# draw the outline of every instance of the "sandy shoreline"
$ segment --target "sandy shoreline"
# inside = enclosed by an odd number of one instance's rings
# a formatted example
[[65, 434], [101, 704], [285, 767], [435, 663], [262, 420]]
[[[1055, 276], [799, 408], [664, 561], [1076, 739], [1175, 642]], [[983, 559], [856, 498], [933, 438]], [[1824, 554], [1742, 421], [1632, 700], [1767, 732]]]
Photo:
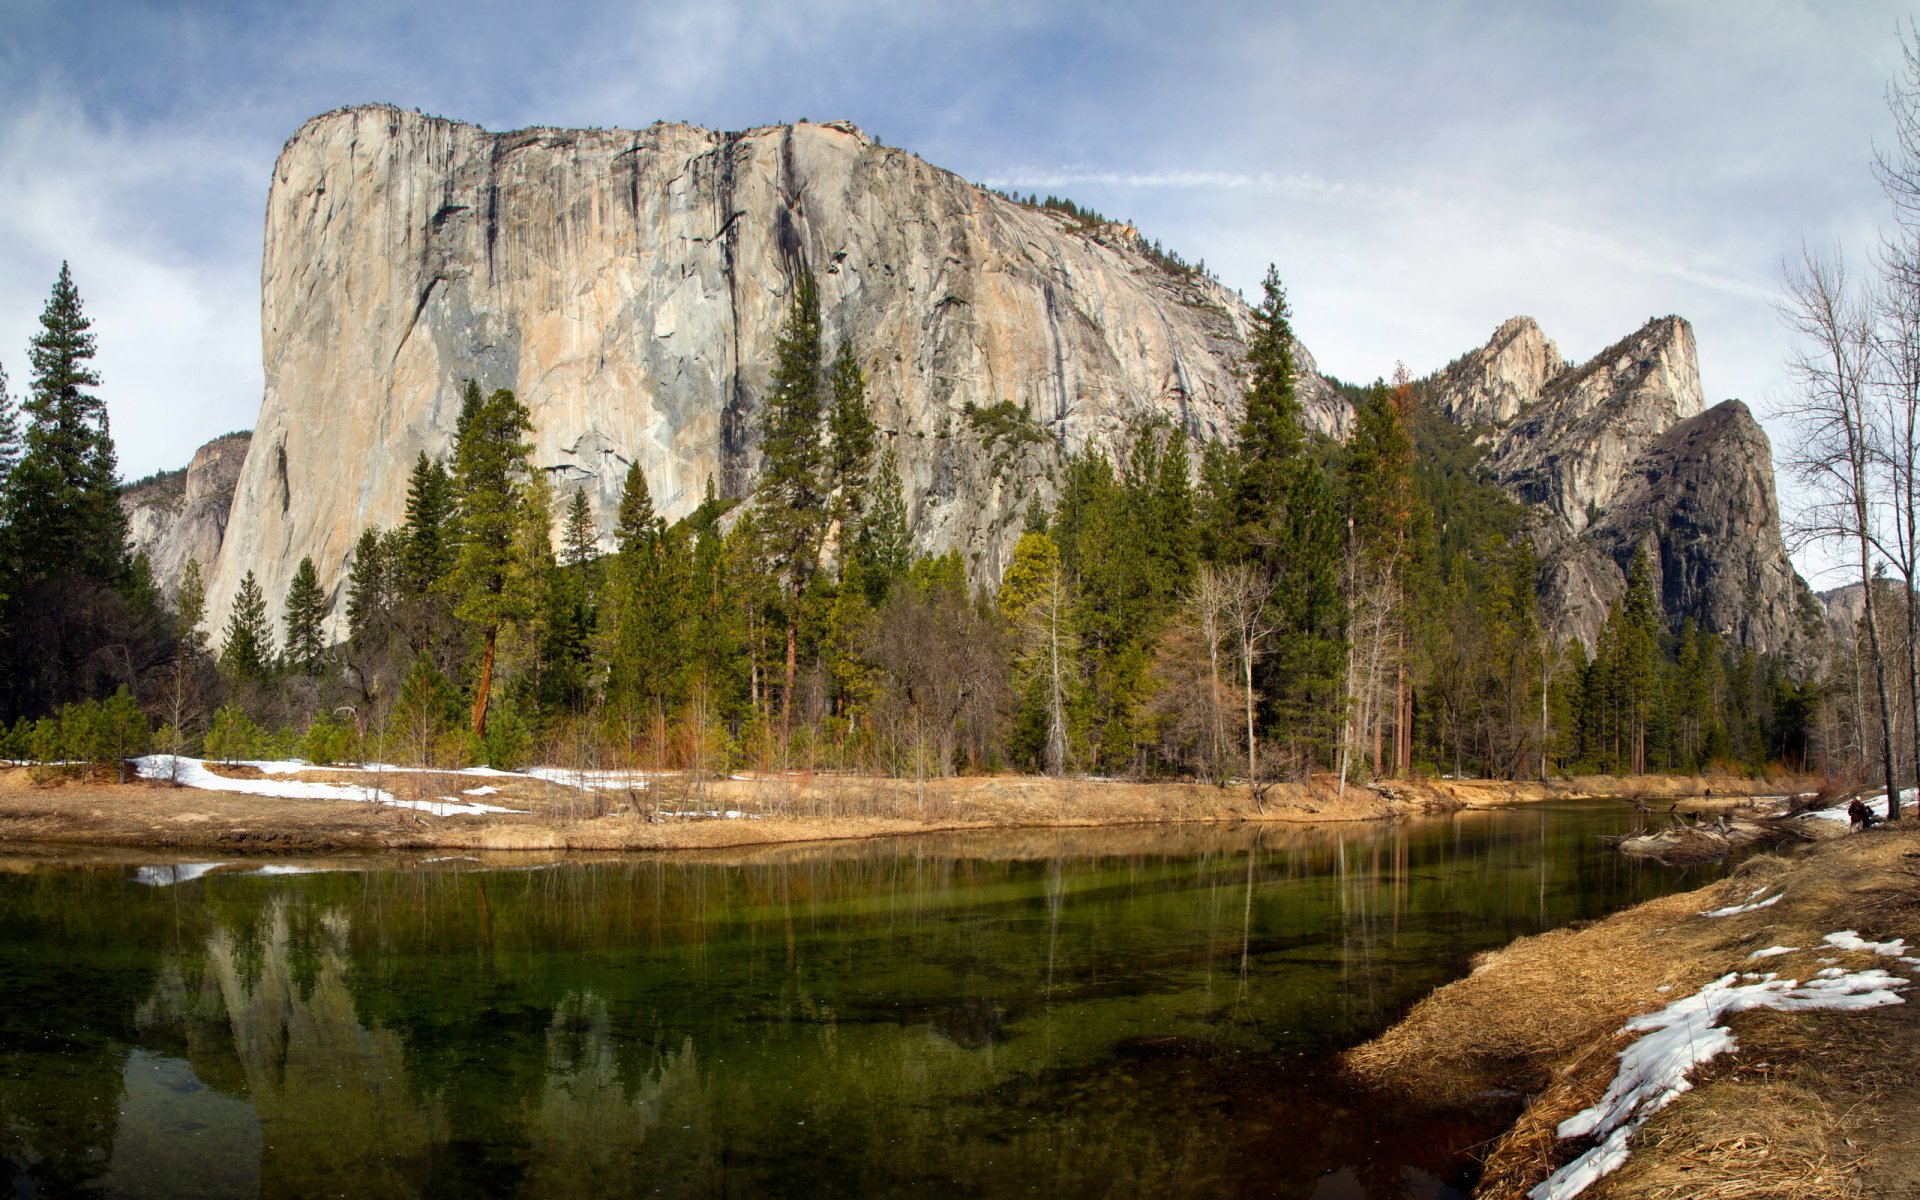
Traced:
[[1552, 800], [1613, 796], [1699, 805], [1710, 788], [1715, 802], [1750, 795], [1778, 795], [1798, 782], [1714, 776], [1578, 777], [1552, 781], [1413, 780], [1340, 790], [1332, 778], [1274, 785], [1257, 806], [1244, 787], [1010, 776], [961, 777], [926, 781], [801, 773], [698, 782], [666, 777], [590, 788], [521, 775], [484, 777], [446, 773], [308, 769], [293, 777], [216, 764], [219, 774], [241, 780], [296, 778], [374, 790], [400, 803], [429, 806], [482, 793], [488, 804], [522, 811], [450, 815], [352, 800], [290, 798], [193, 789], [156, 781], [78, 780], [18, 767], [0, 770], [0, 843], [207, 849], [231, 853], [411, 850], [568, 851], [590, 852], [712, 849], [968, 831], [1183, 824], [1308, 823], [1375, 821]]

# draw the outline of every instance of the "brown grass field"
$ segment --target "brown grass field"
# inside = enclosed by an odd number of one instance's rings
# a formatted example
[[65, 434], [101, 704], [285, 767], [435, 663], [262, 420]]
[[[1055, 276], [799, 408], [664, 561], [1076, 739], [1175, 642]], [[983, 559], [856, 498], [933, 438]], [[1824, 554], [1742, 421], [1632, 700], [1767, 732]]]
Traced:
[[[1731, 971], [1756, 969], [1747, 955], [1772, 944], [1812, 948], [1847, 970], [1874, 965], [1911, 975], [1889, 958], [1820, 946], [1824, 934], [1852, 928], [1871, 941], [1902, 937], [1920, 944], [1920, 819], [1750, 859], [1729, 879], [1700, 890], [1652, 901], [1598, 922], [1526, 938], [1481, 958], [1471, 976], [1435, 991], [1388, 1033], [1346, 1055], [1347, 1069], [1364, 1084], [1427, 1104], [1449, 1107], [1502, 1088], [1523, 1093], [1529, 1100], [1517, 1124], [1490, 1149], [1477, 1197], [1516, 1200], [1585, 1146], [1556, 1140], [1555, 1125], [1598, 1099], [1612, 1077], [1626, 1019], [1662, 1006]], [[1901, 1005], [1860, 1012], [1747, 1012], [1730, 1018], [1739, 1048], [1707, 1064], [1686, 1093], [1637, 1132], [1628, 1164], [1583, 1192], [1583, 1200], [1920, 1197], [1920, 988]], [[1762, 882], [1785, 888], [1783, 901], [1758, 911], [1709, 920], [1700, 912], [1741, 902]], [[1768, 960], [1762, 968], [1801, 978], [1817, 969], [1815, 953]]]
[[[0, 767], [0, 842], [198, 848], [257, 853], [439, 849], [573, 851], [677, 850], [877, 837], [959, 830], [1199, 823], [1371, 821], [1556, 798], [1602, 796], [1693, 800], [1712, 787], [1716, 802], [1745, 794], [1778, 794], [1796, 782], [1718, 777], [1580, 777], [1545, 785], [1529, 782], [1418, 780], [1340, 790], [1332, 777], [1272, 786], [1257, 805], [1244, 787], [997, 775], [914, 780], [816, 773], [699, 780], [677, 775], [620, 780], [621, 786], [593, 790], [521, 775], [481, 777], [453, 773], [309, 769], [282, 779], [369, 785], [406, 801], [475, 800], [523, 812], [450, 816], [351, 800], [299, 800], [187, 788], [137, 779], [124, 784], [102, 771], [88, 779], [58, 770]], [[215, 766], [217, 772], [237, 779], [264, 778], [255, 767]], [[499, 789], [479, 798], [466, 793], [478, 784]]]

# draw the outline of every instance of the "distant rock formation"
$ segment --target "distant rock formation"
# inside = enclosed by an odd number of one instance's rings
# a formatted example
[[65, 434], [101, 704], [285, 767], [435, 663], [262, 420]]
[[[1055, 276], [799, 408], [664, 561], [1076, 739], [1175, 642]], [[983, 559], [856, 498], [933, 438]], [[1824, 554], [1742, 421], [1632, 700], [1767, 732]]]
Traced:
[[1485, 347], [1472, 350], [1450, 364], [1431, 381], [1429, 395], [1442, 412], [1457, 423], [1472, 426], [1498, 426], [1512, 420], [1524, 408], [1538, 400], [1548, 383], [1571, 368], [1531, 317], [1517, 316], [1500, 325]]
[[[265, 396], [209, 599], [209, 621], [222, 621], [240, 574], [252, 568], [269, 597], [282, 594], [300, 557], [310, 555], [338, 605], [350, 551], [363, 527], [398, 523], [414, 456], [449, 449], [463, 379], [515, 389], [534, 417], [535, 461], [560, 493], [584, 489], [606, 538], [628, 464], [641, 464], [662, 514], [677, 518], [696, 505], [709, 478], [723, 494], [744, 494], [758, 475], [758, 419], [793, 278], [804, 268], [818, 276], [829, 346], [850, 339], [866, 373], [883, 445], [897, 455], [919, 547], [961, 550], [976, 578], [997, 578], [1031, 496], [1051, 498], [1060, 451], [1116, 443], [1131, 420], [1153, 414], [1200, 439], [1230, 436], [1238, 414], [1246, 305], [1215, 281], [1156, 262], [1134, 232], [1012, 202], [840, 123], [772, 126], [733, 134], [662, 122], [639, 131], [530, 129], [500, 134], [383, 105], [340, 110], [311, 120], [282, 149], [268, 194], [262, 306]], [[1302, 390], [1310, 421], [1341, 435], [1349, 409], [1302, 352]], [[1008, 414], [990, 429], [969, 407]]]
[[1568, 629], [1597, 631], [1612, 604], [1625, 598], [1625, 571], [1639, 548], [1648, 550], [1657, 594], [1671, 622], [1689, 619], [1762, 652], [1788, 651], [1818, 633], [1820, 607], [1792, 568], [1781, 536], [1769, 442], [1743, 402], [1727, 401], [1676, 426], [1661, 437], [1638, 459], [1598, 521], [1550, 555], [1546, 565], [1548, 588]]
[[1650, 553], [1665, 615], [1675, 629], [1688, 617], [1760, 651], [1786, 651], [1803, 644], [1818, 608], [1792, 567], [1783, 543], [1769, 441], [1744, 404], [1731, 400], [1704, 412], [1693, 331], [1686, 320], [1672, 316], [1653, 320], [1580, 366], [1568, 366], [1529, 317], [1503, 323], [1484, 348], [1470, 352], [1428, 381], [1428, 394], [1445, 413], [1474, 430], [1488, 449], [1487, 466], [1494, 479], [1532, 511], [1534, 541], [1543, 561], [1543, 596], [1548, 619], [1558, 629], [1592, 645], [1612, 603], [1624, 597], [1626, 568], [1642, 546]]
[[196, 559], [209, 570], [218, 558], [228, 523], [235, 489], [251, 438], [247, 431], [221, 436], [200, 447], [184, 470], [165, 473], [148, 482], [124, 490], [119, 501], [128, 519], [130, 546], [147, 557], [156, 580], [170, 599], [175, 593], [188, 560]]

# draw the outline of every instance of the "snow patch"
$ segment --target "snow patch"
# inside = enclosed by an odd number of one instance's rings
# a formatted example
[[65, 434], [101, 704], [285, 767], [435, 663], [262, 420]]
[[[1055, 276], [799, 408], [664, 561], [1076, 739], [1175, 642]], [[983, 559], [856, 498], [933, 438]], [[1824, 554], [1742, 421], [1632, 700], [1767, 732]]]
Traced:
[[[1851, 819], [1845, 806], [1838, 806], [1814, 810], [1799, 815], [1800, 819], [1816, 819], [1851, 824]], [[1875, 817], [1884, 819], [1888, 811], [1887, 800], [1884, 794], [1864, 801], [1865, 806]], [[1914, 805], [1916, 793], [1913, 789], [1908, 789], [1900, 793], [1903, 808]]]
[[425, 811], [437, 816], [506, 813], [518, 811], [480, 803], [402, 800], [379, 788], [360, 785], [287, 780], [237, 779], [219, 775], [209, 769], [203, 760], [158, 754], [132, 760], [143, 778], [171, 781], [190, 788], [291, 799], [343, 800], [378, 803], [394, 807]]
[[645, 790], [649, 783], [636, 772], [577, 770], [548, 767], [532, 767], [523, 771], [525, 775], [551, 783], [586, 791], [605, 790]]
[[1744, 903], [1703, 912], [1699, 915], [1711, 918], [1721, 918], [1759, 910], [1771, 906], [1784, 897], [1784, 891], [1762, 900], [1757, 898], [1766, 890], [1766, 884], [1752, 891]]
[[1826, 935], [1823, 941], [1836, 949], [1856, 951], [1870, 951], [1880, 956], [1895, 957], [1905, 953], [1906, 947], [1904, 939], [1895, 939], [1885, 942], [1872, 942], [1864, 940], [1853, 930], [1846, 930]]
[[1643, 1035], [1619, 1053], [1620, 1066], [1605, 1095], [1595, 1105], [1562, 1121], [1555, 1131], [1560, 1138], [1595, 1138], [1598, 1143], [1528, 1192], [1530, 1200], [1569, 1200], [1628, 1160], [1630, 1136], [1653, 1115], [1691, 1088], [1689, 1072], [1737, 1045], [1731, 1031], [1718, 1021], [1731, 1013], [1763, 1008], [1784, 1011], [1824, 1009], [1856, 1011], [1904, 1002], [1898, 992], [1912, 984], [1875, 968], [1853, 973], [1823, 974], [1805, 982], [1766, 976], [1758, 982], [1737, 986], [1731, 973], [1660, 1010], [1630, 1019], [1620, 1032]]
[[1764, 959], [1799, 951], [1800, 947], [1774, 945], [1753, 952], [1747, 956], [1749, 960]]
[[477, 787], [463, 790], [462, 794], [470, 796], [481, 796], [497, 794], [499, 789], [490, 785], [484, 785]]

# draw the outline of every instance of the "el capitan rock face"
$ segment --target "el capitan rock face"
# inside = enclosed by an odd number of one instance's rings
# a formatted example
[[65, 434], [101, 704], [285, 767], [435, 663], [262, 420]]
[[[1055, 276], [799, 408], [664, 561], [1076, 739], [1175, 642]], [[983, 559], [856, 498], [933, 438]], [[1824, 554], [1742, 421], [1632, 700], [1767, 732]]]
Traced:
[[[829, 350], [850, 338], [865, 371], [884, 450], [896, 453], [919, 546], [960, 548], [976, 578], [997, 578], [1030, 496], [1052, 497], [1050, 470], [1062, 449], [1113, 444], [1132, 419], [1158, 414], [1197, 439], [1230, 435], [1238, 413], [1245, 305], [1219, 284], [1159, 267], [1126, 232], [1014, 203], [840, 124], [777, 126], [730, 134], [668, 123], [637, 131], [532, 129], [504, 134], [378, 105], [337, 111], [309, 121], [282, 150], [268, 200], [261, 306], [266, 393], [209, 596], [209, 624], [218, 627], [242, 572], [254, 569], [269, 597], [281, 596], [301, 556], [311, 555], [337, 606], [349, 556], [361, 529], [402, 520], [407, 476], [417, 454], [448, 451], [463, 379], [514, 389], [533, 414], [536, 465], [548, 472], [559, 500], [583, 487], [605, 534], [629, 463], [641, 464], [659, 509], [671, 519], [694, 507], [710, 477], [723, 495], [747, 492], [758, 471], [758, 418], [793, 277], [810, 267], [819, 282]], [[1302, 354], [1302, 389], [1312, 421], [1342, 433], [1349, 410]], [[1008, 403], [1031, 435], [991, 444], [966, 411]]]
[[[709, 478], [724, 495], [749, 492], [759, 471], [758, 428], [777, 336], [797, 271], [811, 268], [820, 286], [829, 352], [849, 338], [864, 369], [884, 449], [896, 453], [917, 546], [960, 550], [976, 580], [997, 580], [1031, 497], [1051, 501], [1063, 453], [1090, 445], [1113, 450], [1132, 420], [1156, 415], [1199, 440], [1231, 436], [1239, 417], [1247, 307], [1219, 284], [1156, 264], [1129, 230], [1016, 204], [836, 122], [725, 133], [665, 123], [637, 131], [533, 129], [502, 133], [377, 105], [315, 117], [282, 150], [270, 188], [262, 278], [263, 404], [251, 445], [230, 443], [216, 454], [224, 482], [180, 496], [127, 497], [136, 537], [170, 591], [189, 556], [210, 564], [208, 628], [219, 629], [245, 570], [277, 601], [302, 556], [312, 555], [339, 617], [346, 569], [360, 531], [403, 521], [407, 477], [417, 454], [448, 451], [464, 379], [515, 390], [533, 413], [535, 456], [560, 501], [584, 489], [605, 537], [629, 463], [640, 463], [660, 511], [675, 518], [697, 504]], [[1441, 411], [1476, 432], [1494, 479], [1531, 508], [1550, 617], [1591, 642], [1636, 545], [1654, 552], [1669, 617], [1693, 616], [1750, 644], [1776, 650], [1796, 638], [1798, 585], [1780, 544], [1767, 440], [1740, 405], [1704, 413], [1692, 331], [1679, 317], [1658, 318], [1582, 365], [1569, 363], [1533, 319], [1517, 316], [1425, 384]], [[1344, 438], [1352, 410], [1297, 346], [1305, 424]]]

